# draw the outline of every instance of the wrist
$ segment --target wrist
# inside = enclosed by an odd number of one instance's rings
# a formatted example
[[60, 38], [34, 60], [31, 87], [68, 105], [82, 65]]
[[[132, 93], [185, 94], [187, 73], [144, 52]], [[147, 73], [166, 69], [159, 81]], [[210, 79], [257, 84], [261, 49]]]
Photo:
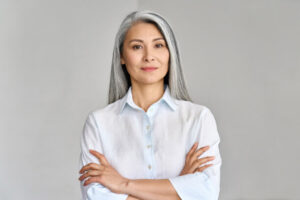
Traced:
[[128, 194], [129, 194], [129, 185], [131, 180], [129, 179], [125, 179], [123, 184], [122, 185], [121, 189], [121, 193]]
[[126, 184], [124, 188], [124, 193], [129, 194], [127, 195], [132, 195], [132, 190], [134, 187], [134, 182], [136, 182], [132, 179], [127, 179]]

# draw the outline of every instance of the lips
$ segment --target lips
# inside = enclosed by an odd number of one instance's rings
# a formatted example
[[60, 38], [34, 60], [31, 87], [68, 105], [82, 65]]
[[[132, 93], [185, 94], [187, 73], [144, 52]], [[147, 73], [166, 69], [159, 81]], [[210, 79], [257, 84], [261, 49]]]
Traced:
[[145, 71], [153, 71], [157, 69], [157, 67], [150, 66], [148, 67], [142, 67], [141, 69]]

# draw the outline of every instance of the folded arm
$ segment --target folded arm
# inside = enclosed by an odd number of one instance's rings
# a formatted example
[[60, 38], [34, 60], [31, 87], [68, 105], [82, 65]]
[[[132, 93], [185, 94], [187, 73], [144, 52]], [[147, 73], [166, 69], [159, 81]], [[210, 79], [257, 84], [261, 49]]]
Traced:
[[197, 172], [174, 177], [168, 179], [152, 180], [147, 179], [137, 180], [130, 180], [128, 186], [126, 193], [140, 199], [149, 200], [165, 199], [167, 200], [171, 199], [194, 200], [217, 200], [219, 196], [220, 186], [220, 169], [222, 161], [219, 150], [220, 139], [217, 128], [214, 116], [209, 109], [205, 109], [200, 117], [199, 124], [199, 131], [196, 135], [195, 140], [199, 142], [199, 148], [209, 145], [211, 147], [199, 157], [199, 159], [208, 156], [215, 156], [214, 160], [210, 161], [205, 164], [213, 164], [212, 166], [207, 168], [202, 172], [197, 171]]
[[[199, 147], [209, 145], [210, 149], [199, 157], [204, 157], [206, 153], [210, 156], [215, 156], [216, 160], [212, 161], [213, 166], [208, 168], [202, 172], [197, 172], [180, 176], [172, 177], [168, 179], [156, 179], [152, 180], [148, 179], [143, 179], [129, 180], [128, 184], [122, 194], [114, 193], [99, 183], [95, 183], [85, 186], [81, 185], [84, 200], [108, 199], [133, 200], [165, 200], [181, 199], [186, 200], [217, 200], [219, 193], [220, 173], [221, 159], [218, 147], [220, 140], [217, 130], [215, 120], [209, 109], [207, 110], [200, 119], [200, 133], [196, 136], [195, 140], [199, 141]], [[92, 145], [95, 140], [99, 142], [99, 138], [96, 138], [97, 134], [92, 133], [96, 131], [93, 119], [90, 116], [85, 126], [85, 131], [83, 135], [82, 142], [81, 167], [90, 162], [96, 163], [99, 161], [88, 153], [88, 149], [95, 149], [102, 153], [102, 149], [99, 149], [99, 143]]]
[[[136, 198], [146, 200], [155, 200], [159, 199], [160, 200], [180, 200], [180, 197], [178, 196], [176, 191], [168, 179], [157, 179], [153, 180], [147, 179], [138, 179], [134, 180], [130, 180], [126, 189], [126, 193], [131, 195], [134, 196], [133, 199]], [[131, 197], [130, 197], [126, 199], [131, 199]]]
[[[98, 131], [95, 119], [91, 112], [87, 118], [83, 128], [83, 132], [81, 136], [81, 152], [79, 162], [79, 169], [88, 164], [89, 163], [98, 163], [99, 165], [99, 160], [89, 152], [89, 149], [93, 149], [101, 153], [103, 153], [102, 145], [101, 141], [99, 137], [100, 135]], [[85, 186], [83, 185], [85, 180], [80, 181], [80, 185], [82, 196], [82, 200], [97, 200], [101, 199], [110, 200], [126, 200], [129, 194], [119, 194], [111, 192], [109, 189], [98, 183], [92, 183]]]

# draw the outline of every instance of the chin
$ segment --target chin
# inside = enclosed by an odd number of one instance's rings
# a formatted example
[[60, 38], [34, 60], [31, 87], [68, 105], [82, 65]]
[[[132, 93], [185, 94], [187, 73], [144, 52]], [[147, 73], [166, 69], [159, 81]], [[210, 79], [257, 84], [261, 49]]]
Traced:
[[160, 82], [164, 83], [164, 76], [151, 76], [147, 75], [149, 76], [140, 76], [136, 78], [134, 78], [135, 82], [139, 84], [149, 85], [154, 84], [160, 83]]
[[151, 80], [147, 79], [149, 80], [144, 80], [138, 81], [138, 83], [143, 84], [151, 85], [152, 84], [156, 84], [161, 82], [161, 80]]

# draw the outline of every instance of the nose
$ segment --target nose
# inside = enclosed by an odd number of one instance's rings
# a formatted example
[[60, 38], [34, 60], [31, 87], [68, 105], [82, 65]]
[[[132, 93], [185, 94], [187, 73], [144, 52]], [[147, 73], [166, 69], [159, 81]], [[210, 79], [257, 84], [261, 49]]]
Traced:
[[154, 58], [152, 50], [150, 49], [151, 47], [147, 48], [145, 48], [144, 59], [144, 61], [149, 62], [154, 61]]

